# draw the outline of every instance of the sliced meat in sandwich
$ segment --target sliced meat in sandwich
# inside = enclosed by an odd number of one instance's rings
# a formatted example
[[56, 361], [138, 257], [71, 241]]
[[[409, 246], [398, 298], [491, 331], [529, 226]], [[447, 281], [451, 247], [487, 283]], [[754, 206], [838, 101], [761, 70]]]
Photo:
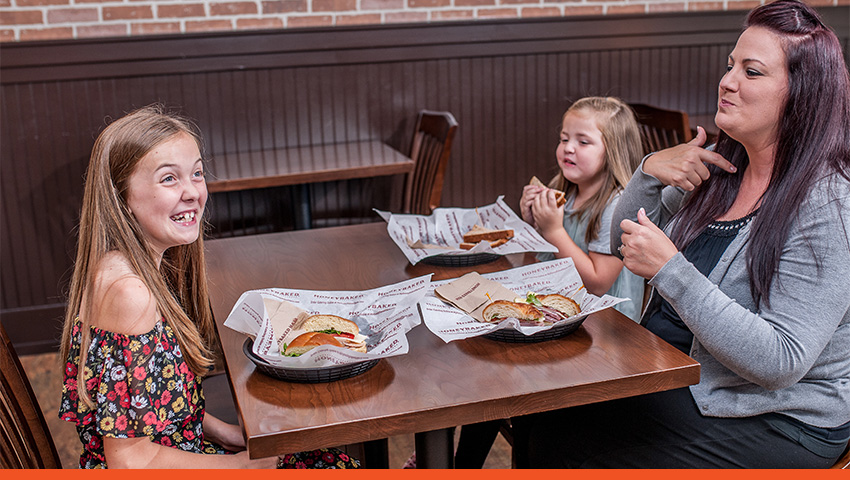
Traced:
[[350, 320], [335, 315], [321, 314], [307, 317], [296, 329], [304, 332], [287, 343], [282, 343], [279, 348], [284, 356], [298, 356], [320, 345], [329, 345], [338, 346], [365, 353], [366, 349], [366, 336], [360, 334], [358, 326]]
[[537, 306], [544, 314], [549, 321], [556, 321], [569, 318], [581, 312], [580, 306], [571, 298], [558, 294], [550, 294], [546, 295], [535, 295], [541, 305]]

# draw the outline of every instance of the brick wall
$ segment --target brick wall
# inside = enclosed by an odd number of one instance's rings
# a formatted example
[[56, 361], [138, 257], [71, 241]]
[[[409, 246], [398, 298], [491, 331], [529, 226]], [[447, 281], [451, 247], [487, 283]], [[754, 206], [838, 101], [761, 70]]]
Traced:
[[[270, 29], [367, 24], [384, 24], [546, 16], [607, 15], [649, 13], [674, 11], [745, 10], [763, 2], [752, 0], [581, 0], [566, 1], [544, 0], [182, 0], [0, 0], [0, 42], [165, 34], [218, 31]], [[810, 0], [811, 5], [850, 5], [850, 0]]]

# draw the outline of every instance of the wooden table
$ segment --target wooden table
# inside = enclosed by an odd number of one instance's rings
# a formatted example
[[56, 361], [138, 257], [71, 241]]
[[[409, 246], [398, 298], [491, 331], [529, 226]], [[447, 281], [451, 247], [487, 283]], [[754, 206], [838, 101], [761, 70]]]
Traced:
[[250, 456], [255, 458], [308, 449], [372, 441], [402, 434], [416, 433], [417, 467], [452, 467], [452, 436], [455, 426], [666, 390], [699, 382], [699, 364], [612, 308], [589, 316], [577, 331], [563, 338], [535, 344], [512, 344], [477, 338], [446, 344], [421, 324], [408, 333], [410, 348], [408, 354], [384, 359], [363, 375], [323, 385], [288, 383], [260, 374], [241, 350], [246, 337], [222, 325], [239, 296], [247, 290], [269, 287], [332, 290], [358, 290], [378, 287], [433, 272], [435, 280], [453, 278], [474, 269], [483, 274], [534, 262], [534, 255], [510, 255], [488, 264], [470, 268], [435, 267], [423, 264], [412, 266], [388, 236], [384, 222], [207, 241], [207, 258], [213, 308], [235, 401], [243, 424]]
[[217, 155], [209, 163], [210, 174], [206, 187], [210, 193], [244, 190], [280, 186], [298, 186], [300, 203], [295, 213], [296, 227], [300, 229], [311, 228], [309, 185], [313, 183], [411, 173], [414, 167], [413, 160], [380, 141], [372, 140], [307, 146]]

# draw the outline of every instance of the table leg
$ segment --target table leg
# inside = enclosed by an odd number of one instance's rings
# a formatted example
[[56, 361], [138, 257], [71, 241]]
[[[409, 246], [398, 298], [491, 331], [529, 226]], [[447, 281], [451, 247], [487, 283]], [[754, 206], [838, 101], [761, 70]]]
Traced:
[[388, 438], [376, 440], [363, 442], [364, 452], [364, 467], [371, 469], [389, 469]]
[[295, 198], [293, 199], [295, 204], [293, 209], [294, 213], [294, 225], [297, 230], [309, 229], [312, 227], [310, 193], [310, 188], [309, 184], [301, 184], [295, 186]]
[[416, 433], [415, 438], [416, 463], [417, 469], [448, 469], [454, 467], [454, 437], [455, 427], [450, 427], [445, 429]]

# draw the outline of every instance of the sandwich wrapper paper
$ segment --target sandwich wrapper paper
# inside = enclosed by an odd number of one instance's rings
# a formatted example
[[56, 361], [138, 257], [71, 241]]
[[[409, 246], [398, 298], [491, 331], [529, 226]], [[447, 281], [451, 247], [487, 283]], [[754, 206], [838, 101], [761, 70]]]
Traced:
[[[601, 298], [587, 292], [571, 258], [552, 260], [483, 275], [473, 272], [456, 279], [432, 282], [425, 297], [421, 300], [420, 305], [424, 321], [428, 329], [447, 343], [453, 341], [483, 335], [501, 329], [512, 328], [528, 336], [567, 323], [575, 322], [581, 317], [609, 308], [628, 299], [605, 295]], [[496, 300], [513, 300], [518, 297], [525, 297], [529, 290], [538, 294], [549, 294], [556, 293], [570, 297], [578, 303], [581, 309], [579, 314], [552, 324], [537, 326], [521, 325], [517, 319], [509, 318], [497, 323], [484, 323], [481, 313], [488, 304]]]
[[[530, 225], [522, 220], [503, 200], [504, 196], [499, 196], [495, 203], [475, 209], [453, 208], [436, 208], [430, 216], [399, 214], [375, 210], [386, 222], [389, 235], [413, 265], [425, 258], [437, 255], [468, 255], [478, 253], [493, 253], [501, 255], [529, 252], [557, 252], [558, 248], [549, 243]], [[476, 224], [489, 229], [514, 229], [514, 237], [505, 244], [492, 248], [488, 241], [480, 242], [470, 250], [460, 249], [459, 245], [463, 240], [463, 236]]]
[[[431, 274], [395, 284], [364, 291], [319, 291], [273, 288], [247, 291], [240, 296], [224, 323], [227, 327], [254, 338], [252, 352], [274, 367], [296, 369], [331, 367], [405, 354], [409, 349], [406, 333], [421, 323], [417, 304], [429, 291]], [[281, 355], [278, 339], [289, 341], [302, 332], [294, 328], [305, 315], [330, 314], [349, 319], [357, 324], [361, 334], [366, 336], [367, 352], [363, 353], [340, 347], [324, 345], [312, 349], [298, 357], [288, 357]]]

